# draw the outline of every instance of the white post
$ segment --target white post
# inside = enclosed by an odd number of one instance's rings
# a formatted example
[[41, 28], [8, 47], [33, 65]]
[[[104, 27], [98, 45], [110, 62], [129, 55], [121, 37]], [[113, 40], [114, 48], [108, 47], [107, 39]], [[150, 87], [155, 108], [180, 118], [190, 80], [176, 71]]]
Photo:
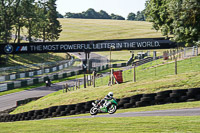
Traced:
[[153, 51], [153, 60], [156, 60], [156, 51]]
[[196, 46], [196, 56], [198, 56], [198, 46]]
[[186, 48], [184, 48], [184, 57], [186, 57]]
[[150, 51], [147, 51], [147, 56], [150, 56]]
[[192, 52], [192, 56], [195, 56], [195, 46], [193, 46]]

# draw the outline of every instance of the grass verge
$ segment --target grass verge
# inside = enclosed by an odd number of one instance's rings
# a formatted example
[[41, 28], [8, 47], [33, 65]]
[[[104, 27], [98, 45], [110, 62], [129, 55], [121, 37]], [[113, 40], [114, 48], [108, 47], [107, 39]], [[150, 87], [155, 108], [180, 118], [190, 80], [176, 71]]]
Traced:
[[87, 133], [100, 132], [132, 132], [136, 133], [139, 132], [178, 132], [182, 133], [185, 132], [193, 132], [191, 133], [199, 132], [200, 129], [199, 124], [200, 120], [200, 116], [177, 116], [175, 117], [165, 116], [163, 117], [137, 117], [115, 118], [92, 118], [86, 119], [54, 120], [48, 120], [28, 121], [16, 122], [2, 123], [0, 124], [1, 132], [2, 133], [13, 133], [17, 132], [24, 133], [30, 132], [29, 133], [47, 132], [50, 133], [57, 132], [61, 133], [74, 132], [83, 132]]

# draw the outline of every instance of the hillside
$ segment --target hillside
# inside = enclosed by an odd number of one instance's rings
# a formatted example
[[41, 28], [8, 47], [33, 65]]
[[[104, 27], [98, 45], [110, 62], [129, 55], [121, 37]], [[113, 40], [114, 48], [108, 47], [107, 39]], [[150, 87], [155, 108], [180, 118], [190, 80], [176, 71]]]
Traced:
[[[62, 90], [55, 93], [50, 94], [34, 102], [29, 103], [16, 109], [13, 113], [17, 113], [31, 110], [35, 110], [57, 105], [62, 105], [73, 104], [98, 99], [102, 99], [108, 92], [113, 91], [116, 98], [121, 98], [130, 96], [138, 94], [151, 93], [160, 92], [160, 91], [176, 89], [183, 89], [194, 88], [199, 87], [200, 79], [199, 71], [199, 66], [200, 56], [189, 59], [183, 60], [178, 62], [178, 75], [174, 75], [174, 62], [171, 62], [164, 65], [157, 65], [156, 70], [154, 66], [157, 64], [157, 61], [151, 62], [141, 66], [137, 67], [137, 83], [132, 82], [133, 75], [126, 75], [126, 79], [125, 83], [112, 86], [101, 86], [94, 89], [93, 87], [89, 87], [85, 89], [80, 89], [76, 91], [72, 91], [64, 94]], [[130, 73], [130, 70], [123, 72], [123, 74]], [[157, 74], [155, 76], [155, 69]], [[105, 79], [101, 79], [106, 82]]]
[[126, 21], [116, 20], [86, 19], [58, 19], [61, 23], [63, 31], [62, 32], [59, 40], [57, 41], [71, 41], [92, 40], [98, 40], [119, 39], [140, 38], [145, 38], [162, 37], [161, 33], [156, 31], [152, 29], [152, 24], [148, 22], [142, 21]]

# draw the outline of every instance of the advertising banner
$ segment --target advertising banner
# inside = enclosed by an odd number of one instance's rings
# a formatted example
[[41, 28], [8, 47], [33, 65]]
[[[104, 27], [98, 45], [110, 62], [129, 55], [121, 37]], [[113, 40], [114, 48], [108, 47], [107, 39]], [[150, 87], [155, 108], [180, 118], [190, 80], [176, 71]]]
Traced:
[[44, 42], [26, 43], [16, 44], [18, 43], [12, 44], [13, 43], [7, 44], [0, 44], [1, 45], [0, 50], [0, 54], [16, 54], [33, 53], [37, 53], [58, 52], [91, 52], [104, 51], [108, 51], [113, 50], [111, 51], [130, 50], [136, 50], [157, 49], [164, 49], [173, 48], [177, 47], [175, 42], [170, 41], [163, 38], [146, 38], [142, 39], [131, 39], [111, 40], [106, 40], [86, 41], [76, 41], [56, 42]]

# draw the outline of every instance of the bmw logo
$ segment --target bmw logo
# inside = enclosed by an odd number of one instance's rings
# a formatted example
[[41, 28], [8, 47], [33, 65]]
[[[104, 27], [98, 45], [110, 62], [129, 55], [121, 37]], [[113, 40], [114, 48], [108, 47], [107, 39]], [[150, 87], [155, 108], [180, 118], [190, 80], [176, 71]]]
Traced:
[[5, 53], [9, 54], [13, 52], [13, 46], [9, 44], [5, 46], [4, 49]]

